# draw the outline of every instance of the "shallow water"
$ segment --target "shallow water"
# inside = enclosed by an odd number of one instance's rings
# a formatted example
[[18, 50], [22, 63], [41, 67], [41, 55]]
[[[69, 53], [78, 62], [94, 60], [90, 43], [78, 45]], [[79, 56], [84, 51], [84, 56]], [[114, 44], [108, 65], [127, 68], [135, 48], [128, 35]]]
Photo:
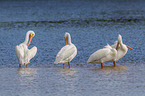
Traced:
[[[64, 95], [71, 96], [94, 96], [98, 95], [113, 96], [119, 95], [136, 96], [143, 96], [145, 87], [145, 80], [144, 75], [145, 71], [145, 45], [144, 41], [145, 33], [145, 0], [134, 1], [136, 0], [129, 1], [123, 0], [77, 0], [78, 1], [70, 0], [54, 0], [56, 1], [49, 0], [45, 0], [37, 1], [39, 0], [21, 1], [1, 0], [0, 3], [0, 61], [0, 96], [6, 96], [10, 95], [15, 96], [29, 96], [37, 96], [41, 95], [45, 96], [52, 95], [60, 96]], [[122, 35], [124, 43], [134, 48], [134, 51], [128, 50], [127, 54], [121, 59], [116, 64], [120, 66], [115, 69], [111, 67], [107, 67], [114, 65], [110, 62], [108, 63], [104, 63], [104, 69], [100, 71], [100, 64], [85, 64], [90, 55], [97, 50], [104, 47], [107, 43], [112, 44], [117, 40], [118, 34]], [[28, 68], [24, 68], [18, 69], [18, 61], [15, 54], [15, 46], [19, 44], [24, 41], [25, 35], [28, 30], [33, 30], [36, 34], [32, 41], [30, 47], [37, 46], [38, 50], [37, 55], [29, 62], [31, 62], [28, 66]], [[62, 65], [54, 65], [55, 57], [57, 53], [65, 44], [63, 36], [65, 32], [69, 32], [72, 38], [72, 42], [77, 46], [78, 52], [77, 56], [71, 61], [72, 70], [62, 70]], [[67, 63], [65, 68], [68, 68]]]
[[[131, 68], [131, 66], [125, 67], [127, 66], [117, 66], [116, 68], [104, 67], [104, 69], [103, 70], [99, 69], [77, 68], [68, 69], [54, 68], [4, 68], [0, 69], [0, 74], [1, 78], [0, 83], [1, 84], [0, 89], [1, 96], [10, 96], [8, 95], [15, 96], [41, 96], [39, 95], [50, 96], [54, 95], [57, 96], [94, 96], [98, 95], [109, 96], [117, 96], [115, 95], [124, 96], [143, 96], [145, 92], [144, 88], [145, 88], [144, 78], [142, 77], [144, 73], [144, 69], [145, 67], [141, 65], [142, 69], [141, 70], [139, 66], [135, 68]], [[135, 64], [131, 65], [135, 67]]]

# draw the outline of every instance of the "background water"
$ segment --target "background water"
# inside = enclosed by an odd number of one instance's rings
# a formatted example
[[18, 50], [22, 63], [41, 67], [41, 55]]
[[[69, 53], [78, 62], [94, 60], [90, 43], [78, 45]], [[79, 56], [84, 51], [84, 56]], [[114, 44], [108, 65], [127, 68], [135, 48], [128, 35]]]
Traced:
[[[7, 95], [16, 96], [29, 96], [37, 96], [44, 95], [42, 96], [55, 95], [60, 96], [64, 95], [71, 96], [94, 96], [99, 95], [114, 96], [118, 95], [125, 96], [143, 96], [145, 92], [145, 80], [144, 76], [145, 70], [145, 45], [144, 41], [145, 33], [145, 0], [47, 0], [34, 0], [24, 0], [26, 1], [18, 0], [1, 0], [0, 3], [0, 72], [0, 96], [9, 96]], [[94, 68], [100, 68], [100, 64], [85, 64], [90, 55], [97, 50], [104, 47], [107, 43], [112, 44], [117, 40], [118, 34], [121, 34], [123, 38], [123, 42], [128, 45], [135, 49], [134, 51], [128, 49], [128, 53], [121, 59], [117, 61], [117, 65], [121, 66], [127, 70], [121, 69], [121, 71], [115, 71], [110, 68], [103, 71], [98, 69], [94, 70], [88, 70]], [[36, 34], [32, 41], [31, 45], [29, 47], [37, 46], [38, 50], [37, 55], [30, 61], [31, 63], [27, 66], [30, 68], [18, 68], [18, 61], [15, 54], [15, 46], [19, 44], [24, 41], [25, 35], [28, 30], [33, 30]], [[65, 32], [69, 32], [72, 38], [72, 42], [77, 46], [78, 52], [77, 56], [72, 60], [71, 64], [72, 70], [62, 70], [62, 65], [54, 65], [55, 56], [61, 48], [65, 45], [64, 36]], [[107, 63], [104, 63], [104, 66], [112, 66], [111, 62]]]

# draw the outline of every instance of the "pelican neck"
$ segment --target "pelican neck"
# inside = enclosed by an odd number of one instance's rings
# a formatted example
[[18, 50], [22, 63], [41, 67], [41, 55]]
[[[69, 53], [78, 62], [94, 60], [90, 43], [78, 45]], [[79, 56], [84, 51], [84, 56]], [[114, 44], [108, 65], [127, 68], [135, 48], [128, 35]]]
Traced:
[[73, 44], [71, 42], [71, 37], [72, 36], [68, 35], [68, 44], [67, 45]]

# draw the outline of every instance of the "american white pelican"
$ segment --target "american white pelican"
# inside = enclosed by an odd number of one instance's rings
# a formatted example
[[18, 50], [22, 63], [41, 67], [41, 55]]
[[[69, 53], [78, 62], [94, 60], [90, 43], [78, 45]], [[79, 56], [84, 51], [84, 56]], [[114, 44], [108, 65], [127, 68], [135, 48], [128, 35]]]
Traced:
[[116, 67], [116, 61], [118, 61], [120, 59], [127, 53], [128, 49], [128, 48], [132, 50], [134, 50], [134, 49], [124, 44], [123, 45], [122, 37], [119, 33], [118, 39], [119, 40], [115, 42], [114, 45], [110, 46], [113, 48], [116, 48], [117, 52], [117, 55], [115, 63], [114, 61]]
[[63, 64], [63, 70], [65, 68], [64, 63], [68, 63], [70, 69], [70, 62], [77, 54], [77, 49], [75, 45], [71, 42], [71, 38], [70, 34], [66, 32], [65, 35], [64, 39], [65, 37], [65, 41], [66, 45], [62, 48], [61, 49], [58, 53], [55, 60], [54, 64]]
[[106, 46], [102, 49], [100, 49], [93, 53], [89, 58], [87, 62], [88, 63], [101, 63], [101, 67], [103, 70], [103, 63], [106, 62], [116, 61], [117, 50], [114, 48], [112, 48], [108, 43], [107, 46]]
[[29, 50], [28, 47], [30, 44], [32, 39], [35, 35], [34, 31], [31, 31], [31, 30], [26, 33], [25, 41], [19, 45], [18, 44], [15, 48], [16, 55], [18, 59], [19, 63], [19, 67], [21, 67], [21, 64], [25, 65], [25, 63], [27, 68], [27, 64], [31, 62], [29, 61], [36, 55], [37, 51], [37, 47], [35, 46]]

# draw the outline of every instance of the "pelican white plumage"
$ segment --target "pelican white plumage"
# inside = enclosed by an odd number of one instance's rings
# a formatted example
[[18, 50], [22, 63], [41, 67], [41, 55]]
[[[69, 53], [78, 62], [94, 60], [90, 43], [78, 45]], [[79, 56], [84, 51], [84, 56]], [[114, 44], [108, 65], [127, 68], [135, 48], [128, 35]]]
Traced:
[[66, 32], [65, 35], [64, 39], [65, 38], [66, 45], [63, 47], [61, 49], [58, 53], [55, 60], [54, 64], [63, 64], [63, 68], [65, 68], [64, 64], [67, 63], [68, 63], [70, 69], [70, 62], [77, 54], [77, 49], [75, 45], [71, 42], [71, 38], [70, 34]]
[[26, 65], [27, 68], [27, 64], [31, 62], [29, 61], [36, 55], [37, 51], [37, 47], [35, 46], [29, 50], [28, 47], [29, 46], [32, 39], [35, 35], [34, 31], [31, 31], [31, 30], [26, 33], [25, 41], [19, 45], [18, 44], [15, 48], [16, 55], [18, 59], [19, 63], [19, 67], [21, 67], [21, 63], [22, 65]]
[[115, 41], [114, 45], [111, 46], [112, 48], [116, 48], [117, 52], [117, 54], [115, 64], [116, 62], [117, 61], [123, 57], [124, 55], [125, 57], [126, 52], [127, 54], [128, 49], [134, 50], [134, 49], [124, 44], [122, 40], [122, 37], [119, 33], [118, 37], [118, 41]]
[[117, 50], [114, 48], [112, 48], [108, 43], [107, 46], [106, 46], [102, 49], [100, 49], [93, 53], [89, 58], [87, 62], [88, 63], [101, 63], [101, 67], [103, 70], [103, 63], [106, 62], [116, 61]]

